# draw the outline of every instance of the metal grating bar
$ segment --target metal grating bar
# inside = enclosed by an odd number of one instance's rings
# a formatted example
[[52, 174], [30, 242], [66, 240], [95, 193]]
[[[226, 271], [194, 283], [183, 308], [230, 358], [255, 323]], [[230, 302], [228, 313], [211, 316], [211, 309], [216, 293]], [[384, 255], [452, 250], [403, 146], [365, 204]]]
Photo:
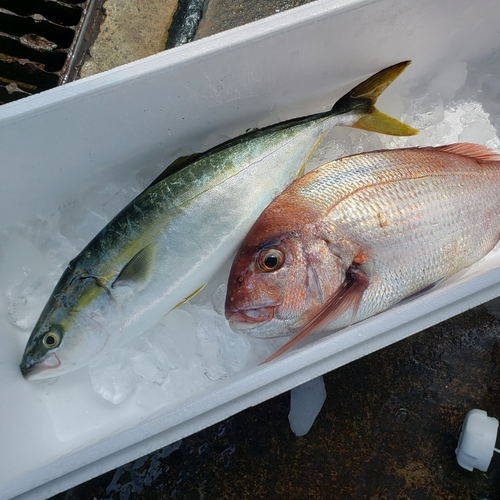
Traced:
[[13, 101], [32, 94], [54, 87], [72, 79], [85, 49], [79, 41], [85, 27], [99, 22], [103, 0], [0, 0], [0, 104]]

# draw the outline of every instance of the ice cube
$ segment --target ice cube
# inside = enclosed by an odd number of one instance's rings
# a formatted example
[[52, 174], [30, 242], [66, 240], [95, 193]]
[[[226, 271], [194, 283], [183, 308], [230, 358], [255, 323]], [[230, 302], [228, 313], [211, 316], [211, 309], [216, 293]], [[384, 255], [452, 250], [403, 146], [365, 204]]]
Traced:
[[444, 118], [444, 106], [442, 97], [436, 92], [431, 92], [412, 100], [411, 105], [411, 109], [413, 117], [413, 126], [418, 129], [425, 129], [438, 124], [442, 122]]
[[123, 188], [112, 195], [103, 205], [103, 210], [109, 221], [116, 215], [131, 201], [141, 192], [137, 189], [133, 188]]
[[131, 355], [131, 360], [133, 369], [137, 376], [142, 378], [146, 383], [161, 385], [167, 377], [169, 366], [165, 354], [162, 349], [157, 347], [155, 344], [150, 342], [147, 338], [139, 337], [135, 343], [135, 348]]
[[35, 277], [30, 276], [20, 284], [14, 287], [8, 295], [10, 300], [7, 309], [7, 314], [10, 321], [16, 326], [24, 330], [32, 329], [36, 322], [53, 289], [55, 285], [55, 280], [48, 275]]
[[445, 103], [451, 101], [459, 89], [461, 89], [465, 84], [468, 72], [466, 62], [455, 62], [449, 64], [442, 69], [430, 82], [427, 89], [428, 93], [439, 92]]
[[107, 221], [106, 217], [91, 209], [79, 204], [71, 204], [61, 209], [59, 230], [62, 235], [74, 246], [79, 250], [89, 243], [94, 236], [106, 225]]
[[290, 427], [293, 433], [298, 436], [303, 436], [308, 433], [321, 409], [326, 398], [326, 391], [324, 381], [322, 376], [320, 376], [292, 389], [290, 395], [290, 411], [288, 416]]
[[7, 316], [14, 325], [25, 330], [33, 327], [55, 284], [57, 276], [47, 274], [47, 261], [29, 239], [29, 228], [24, 228], [25, 234], [21, 235], [15, 233], [10, 236], [5, 243], [0, 262], [0, 273], [5, 287], [5, 293], [7, 300]]
[[199, 360], [192, 360], [191, 366], [184, 368], [180, 368], [169, 372], [166, 382], [163, 387], [165, 395], [165, 400], [171, 404], [175, 402], [183, 400], [192, 395], [209, 387], [211, 383], [209, 379], [205, 375], [205, 370]]
[[41, 252], [50, 263], [51, 265], [48, 272], [55, 273], [59, 275], [61, 274], [63, 269], [67, 266], [68, 262], [77, 255], [77, 251], [74, 245], [71, 244], [63, 235], [56, 233], [46, 238], [39, 246]]
[[156, 358], [166, 367], [171, 370], [187, 364], [187, 361], [185, 355], [181, 353], [179, 348], [174, 341], [174, 335], [170, 335], [168, 329], [160, 322], [143, 334], [142, 338], [147, 339], [155, 351]]
[[2, 241], [0, 264], [0, 274], [2, 277], [2, 283], [10, 288], [21, 283], [28, 277], [36, 275], [40, 277], [40, 270], [45, 269], [47, 262], [37, 247], [24, 235], [14, 232]]
[[193, 313], [197, 324], [198, 353], [205, 367], [207, 377], [212, 380], [222, 379], [239, 371], [244, 367], [247, 361], [250, 348], [249, 340], [244, 336], [234, 333], [225, 318], [212, 309], [200, 307]]
[[113, 351], [101, 358], [93, 362], [89, 366], [89, 372], [94, 391], [115, 405], [120, 403], [132, 395], [136, 389], [137, 384], [136, 377], [133, 369], [130, 351], [126, 348], [122, 348]]
[[160, 324], [164, 326], [163, 334], [160, 334], [158, 329], [155, 334], [156, 338], [163, 335], [169, 339], [169, 343], [173, 343], [177, 356], [179, 357], [178, 362], [182, 365], [187, 365], [191, 359], [195, 357], [197, 353], [197, 344], [196, 335], [197, 327], [194, 319], [188, 311], [183, 309], [176, 309], [163, 317]]
[[216, 290], [212, 298], [212, 304], [215, 312], [220, 315], [224, 315], [225, 307], [225, 302], [227, 291], [227, 284], [223, 282]]

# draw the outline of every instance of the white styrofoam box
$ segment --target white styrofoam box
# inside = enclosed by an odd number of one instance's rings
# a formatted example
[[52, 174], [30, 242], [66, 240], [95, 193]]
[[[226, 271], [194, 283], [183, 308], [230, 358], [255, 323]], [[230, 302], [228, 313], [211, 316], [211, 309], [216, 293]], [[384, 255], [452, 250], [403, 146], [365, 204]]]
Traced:
[[[349, 0], [322, 0], [302, 7], [1, 107], [0, 112], [0, 150], [2, 154], [2, 181], [0, 185], [0, 235], [38, 215], [59, 209], [88, 187], [120, 175], [124, 182], [134, 182], [138, 164], [156, 166], [188, 150], [204, 149], [253, 127], [316, 111], [318, 107], [331, 103], [353, 84], [384, 67], [409, 58], [414, 64], [398, 79], [428, 77], [444, 64], [485, 59], [500, 47], [499, 1], [495, 0]], [[320, 339], [305, 348], [294, 350], [269, 365], [256, 367], [226, 379], [172, 407], [149, 410], [125, 403], [113, 406], [92, 392], [87, 372], [79, 371], [59, 378], [54, 385], [25, 382], [18, 368], [24, 346], [16, 329], [6, 320], [5, 305], [2, 301], [0, 367], [0, 498], [45, 498], [177, 440], [284, 391], [494, 297], [500, 294], [500, 255], [496, 253], [472, 269], [427, 295], [349, 328], [334, 337]]]

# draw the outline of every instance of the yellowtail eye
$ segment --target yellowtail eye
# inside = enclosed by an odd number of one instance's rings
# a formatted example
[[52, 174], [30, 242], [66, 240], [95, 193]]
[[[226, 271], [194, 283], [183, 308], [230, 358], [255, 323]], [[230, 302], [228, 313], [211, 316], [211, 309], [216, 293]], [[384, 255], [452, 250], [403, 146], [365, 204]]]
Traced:
[[58, 346], [60, 342], [61, 338], [60, 334], [57, 332], [53, 331], [49, 331], [44, 335], [43, 340], [43, 344], [46, 348], [51, 349], [52, 349]]
[[258, 260], [258, 265], [261, 270], [265, 272], [270, 272], [275, 271], [281, 268], [285, 260], [283, 252], [277, 249], [266, 249], [262, 251], [259, 255]]

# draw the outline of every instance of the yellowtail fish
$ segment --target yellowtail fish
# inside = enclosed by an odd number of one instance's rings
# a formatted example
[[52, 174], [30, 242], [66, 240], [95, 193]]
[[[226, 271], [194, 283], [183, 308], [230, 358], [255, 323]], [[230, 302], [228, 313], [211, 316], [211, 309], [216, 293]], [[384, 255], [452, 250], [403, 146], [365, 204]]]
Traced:
[[423, 292], [484, 257], [498, 242], [500, 235], [500, 156], [482, 146], [464, 143], [438, 147], [414, 148], [363, 153], [329, 162], [298, 179], [270, 204], [257, 220], [242, 244], [233, 263], [229, 278], [225, 314], [233, 328], [258, 337], [295, 336], [266, 361], [273, 359], [313, 332], [339, 329], [379, 313], [407, 298]]
[[21, 364], [22, 374], [29, 379], [40, 379], [60, 375], [77, 369], [142, 333], [155, 324], [168, 312], [194, 295], [234, 253], [242, 239], [265, 206], [300, 174], [314, 150], [329, 131], [336, 125], [356, 127], [396, 135], [412, 135], [415, 130], [375, 110], [374, 104], [378, 96], [408, 65], [408, 60], [381, 71], [356, 87], [338, 101], [330, 111], [292, 120], [248, 133], [199, 155], [178, 161], [126, 207], [69, 263], [42, 312], [27, 343]]

